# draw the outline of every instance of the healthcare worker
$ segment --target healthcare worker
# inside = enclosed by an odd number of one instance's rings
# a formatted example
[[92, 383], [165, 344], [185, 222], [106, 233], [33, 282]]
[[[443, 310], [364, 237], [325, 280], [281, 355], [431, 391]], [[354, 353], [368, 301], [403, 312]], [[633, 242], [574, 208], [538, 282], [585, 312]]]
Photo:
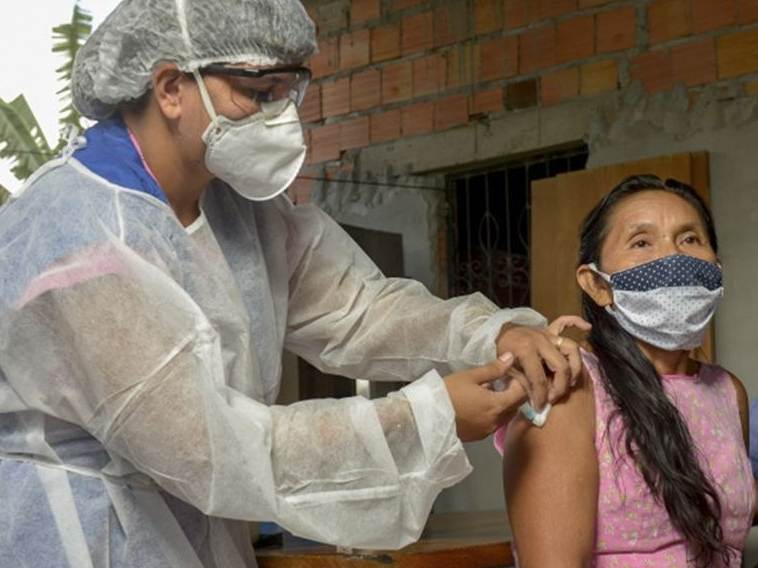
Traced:
[[[298, 173], [305, 151], [297, 110], [310, 77], [303, 65], [315, 50], [314, 26], [297, 0], [124, 0], [92, 35], [74, 62], [73, 101], [83, 115], [99, 121], [58, 158], [35, 173], [15, 199], [0, 209], [0, 567], [248, 568], [256, 566], [246, 521], [273, 520], [300, 536], [346, 546], [395, 549], [418, 538], [437, 493], [463, 478], [470, 470], [461, 441], [484, 438], [523, 402], [523, 384], [537, 406], [563, 393], [579, 366], [576, 345], [539, 328], [543, 318], [527, 309], [501, 310], [479, 295], [441, 301], [411, 280], [387, 279], [333, 221], [313, 206], [293, 206], [281, 193]], [[308, 401], [276, 407], [284, 347], [328, 372], [369, 379], [414, 381], [389, 398]], [[502, 393], [484, 387], [507, 371], [517, 378]], [[546, 380], [542, 364], [556, 373], [552, 384]]]

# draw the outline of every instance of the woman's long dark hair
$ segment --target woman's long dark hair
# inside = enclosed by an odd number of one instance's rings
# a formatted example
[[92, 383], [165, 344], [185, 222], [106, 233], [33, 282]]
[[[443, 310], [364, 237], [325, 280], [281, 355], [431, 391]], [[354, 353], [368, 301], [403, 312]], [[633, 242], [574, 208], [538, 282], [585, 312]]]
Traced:
[[[729, 556], [720, 524], [721, 506], [713, 483], [699, 465], [696, 449], [684, 419], [666, 395], [659, 374], [631, 337], [604, 308], [597, 305], [587, 294], [582, 293], [583, 316], [593, 326], [588, 339], [599, 360], [604, 385], [617, 409], [608, 420], [621, 419], [626, 432], [625, 445], [628, 454], [633, 458], [653, 496], [664, 505], [673, 524], [686, 539], [689, 555], [698, 568], [705, 568], [720, 556], [728, 566]], [[664, 191], [678, 195], [697, 210], [707, 231], [712, 249], [717, 252], [717, 241], [712, 217], [707, 206], [690, 186], [670, 179], [663, 181], [654, 175], [639, 175], [626, 178], [606, 195], [587, 216], [582, 224], [579, 264], [600, 263], [600, 251], [607, 232], [609, 219], [617, 204], [637, 192], [648, 190]]]

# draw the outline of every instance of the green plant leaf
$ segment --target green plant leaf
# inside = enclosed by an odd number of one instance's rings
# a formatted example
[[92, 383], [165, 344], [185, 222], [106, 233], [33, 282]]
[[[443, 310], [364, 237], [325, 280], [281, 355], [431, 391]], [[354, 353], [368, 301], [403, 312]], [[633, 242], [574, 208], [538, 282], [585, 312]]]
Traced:
[[0, 158], [10, 158], [12, 165], [11, 170], [18, 179], [24, 179], [55, 155], [47, 142], [36, 118], [22, 94], [9, 103], [0, 98]]
[[[24, 180], [39, 167], [60, 152], [67, 142], [61, 135], [55, 147], [51, 148], [24, 96], [21, 95], [9, 103], [0, 98], [0, 159], [10, 159], [12, 173], [20, 180]], [[70, 22], [53, 28], [53, 52], [64, 56], [65, 63], [55, 70], [59, 80], [63, 85], [57, 92], [62, 104], [59, 116], [59, 123], [63, 133], [72, 125], [76, 130], [82, 130], [81, 117], [73, 105], [71, 95], [71, 82], [74, 60], [79, 49], [90, 35], [92, 27], [92, 16], [75, 3]]]
[[[92, 27], [92, 18], [91, 14], [76, 4], [73, 10], [71, 21], [53, 28], [53, 34], [54, 44], [52, 49], [53, 53], [59, 53], [65, 55], [65, 63], [56, 69], [58, 80], [64, 85], [56, 92], [63, 106], [60, 111], [59, 118], [59, 123], [63, 131], [67, 125], [71, 125], [81, 130], [81, 116], [72, 104], [71, 93], [71, 82], [74, 60], [78, 51], [91, 33]], [[59, 147], [66, 141], [61, 141]]]

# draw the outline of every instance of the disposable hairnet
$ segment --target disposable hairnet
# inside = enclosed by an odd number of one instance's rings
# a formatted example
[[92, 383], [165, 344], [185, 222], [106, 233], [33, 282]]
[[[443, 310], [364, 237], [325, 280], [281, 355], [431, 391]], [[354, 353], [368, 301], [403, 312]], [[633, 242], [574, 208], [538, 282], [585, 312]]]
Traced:
[[[123, 0], [95, 31], [77, 54], [72, 79], [73, 103], [83, 116], [97, 120], [107, 117], [122, 103], [137, 99], [151, 87], [152, 73], [158, 64], [168, 61], [175, 62], [185, 72], [216, 62], [246, 63], [260, 65], [304, 62], [316, 51], [315, 26], [298, 0]], [[186, 36], [183, 25], [186, 21]]]

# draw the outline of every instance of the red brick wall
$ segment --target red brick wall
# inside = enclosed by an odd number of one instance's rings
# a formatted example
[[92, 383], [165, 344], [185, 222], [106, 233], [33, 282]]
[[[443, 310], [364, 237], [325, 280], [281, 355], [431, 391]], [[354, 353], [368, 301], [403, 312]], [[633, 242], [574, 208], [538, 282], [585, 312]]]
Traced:
[[[305, 176], [311, 171], [328, 172], [346, 167], [342, 160], [345, 152], [370, 145], [458, 126], [481, 118], [484, 113], [506, 113], [529, 107], [543, 107], [621, 89], [638, 80], [650, 94], [671, 88], [680, 83], [688, 87], [696, 98], [698, 90], [708, 83], [738, 80], [746, 96], [758, 93], [758, 0], [320, 0], [303, 2], [317, 25], [321, 50], [311, 61], [314, 77], [302, 109], [309, 146]], [[293, 185], [292, 194], [299, 201], [307, 200], [313, 182], [303, 179]]]

